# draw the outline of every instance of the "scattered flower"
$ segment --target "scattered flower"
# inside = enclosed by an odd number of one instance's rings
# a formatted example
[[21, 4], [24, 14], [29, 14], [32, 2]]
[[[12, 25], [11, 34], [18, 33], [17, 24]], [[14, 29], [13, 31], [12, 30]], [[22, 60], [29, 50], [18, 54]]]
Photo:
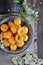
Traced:
[[13, 57], [12, 56], [12, 61], [14, 64], [15, 65], [39, 65], [43, 64], [43, 60], [39, 59], [38, 58], [35, 54], [27, 54], [23, 57], [15, 57], [17, 58]]

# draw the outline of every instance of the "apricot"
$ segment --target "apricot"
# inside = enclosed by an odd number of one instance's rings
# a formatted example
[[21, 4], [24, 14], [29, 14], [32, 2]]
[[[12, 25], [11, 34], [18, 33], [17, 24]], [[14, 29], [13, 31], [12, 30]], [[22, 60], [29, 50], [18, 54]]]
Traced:
[[14, 19], [14, 23], [17, 25], [20, 25], [21, 23], [21, 18], [18, 17]]
[[14, 51], [15, 50], [17, 49], [17, 45], [15, 44], [11, 44], [10, 47], [10, 49]]
[[15, 33], [17, 32], [17, 28], [14, 26], [12, 26], [11, 29], [12, 32]]
[[8, 30], [8, 25], [6, 24], [2, 24], [1, 27], [1, 31], [3, 31], [4, 32]]
[[14, 24], [11, 20], [10, 22], [9, 20], [8, 25], [10, 27], [14, 26]]
[[24, 46], [24, 42], [18, 42], [20, 43], [16, 43], [17, 47], [23, 47]]
[[4, 32], [1, 32], [0, 34], [0, 38], [4, 38]]
[[24, 31], [25, 29], [25, 34], [29, 33], [28, 32], [28, 27], [27, 26], [23, 26]]
[[12, 36], [9, 38], [9, 42], [12, 44], [15, 44], [15, 41], [14, 36]]
[[25, 34], [25, 29], [21, 27], [21, 28], [18, 29], [18, 34], [21, 35], [25, 35], [26, 33]]
[[8, 31], [4, 33], [4, 38], [10, 38], [12, 34], [10, 31]]
[[5, 47], [9, 47], [10, 45], [9, 41], [7, 40], [9, 39], [5, 39], [3, 40], [3, 44]]
[[15, 39], [17, 43], [18, 42], [22, 42], [23, 41], [23, 37], [19, 35], [16, 35]]
[[23, 38], [24, 41], [27, 41], [28, 39], [28, 35], [24, 35]]
[[22, 27], [18, 29], [18, 34], [20, 35], [24, 35], [28, 33], [28, 28], [25, 26]]

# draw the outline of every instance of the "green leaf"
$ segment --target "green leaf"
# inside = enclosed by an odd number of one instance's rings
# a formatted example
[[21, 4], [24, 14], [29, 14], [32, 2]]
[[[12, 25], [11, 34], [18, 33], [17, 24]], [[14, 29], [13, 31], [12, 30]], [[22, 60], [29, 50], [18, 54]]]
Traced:
[[17, 4], [20, 3], [19, 0], [13, 0], [13, 4]]
[[19, 0], [13, 0], [13, 3], [19, 3]]
[[26, 5], [27, 1], [25, 0], [24, 0], [22, 4], [22, 5]]
[[13, 4], [19, 6], [21, 6], [21, 4], [19, 0], [13, 0]]

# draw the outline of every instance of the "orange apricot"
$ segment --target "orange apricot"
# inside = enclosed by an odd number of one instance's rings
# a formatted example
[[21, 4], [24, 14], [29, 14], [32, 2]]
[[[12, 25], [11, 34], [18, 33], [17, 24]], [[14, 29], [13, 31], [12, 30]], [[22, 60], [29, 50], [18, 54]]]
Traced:
[[12, 34], [10, 31], [8, 31], [4, 33], [4, 38], [10, 38]]
[[15, 51], [17, 49], [17, 45], [15, 44], [11, 44], [10, 47], [11, 50]]
[[15, 41], [14, 36], [12, 36], [9, 38], [9, 42], [12, 44], [15, 44]]
[[23, 41], [23, 37], [19, 35], [16, 35], [15, 39], [17, 43], [18, 42], [22, 42]]
[[25, 34], [29, 33], [28, 32], [28, 27], [27, 26], [23, 26], [24, 31], [25, 29]]
[[4, 38], [4, 32], [1, 32], [0, 34], [0, 38]]
[[23, 47], [24, 46], [24, 42], [18, 42], [20, 43], [16, 43], [17, 47]]
[[25, 35], [25, 29], [21, 27], [21, 28], [18, 29], [18, 34], [21, 35]]
[[1, 31], [3, 31], [4, 32], [8, 30], [8, 25], [6, 24], [2, 24], [1, 27]]
[[14, 19], [14, 23], [17, 25], [20, 25], [21, 23], [21, 18], [18, 17]]
[[14, 26], [14, 23], [10, 21], [8, 23], [9, 28], [10, 27]]
[[5, 39], [3, 40], [3, 44], [5, 47], [9, 47], [10, 45], [9, 41], [7, 40], [9, 39]]
[[14, 26], [12, 26], [11, 29], [12, 32], [15, 33], [17, 32], [17, 28]]
[[28, 33], [28, 28], [25, 26], [22, 27], [18, 29], [18, 34], [20, 35], [24, 35]]
[[24, 41], [27, 41], [28, 39], [28, 35], [24, 35], [23, 38]]

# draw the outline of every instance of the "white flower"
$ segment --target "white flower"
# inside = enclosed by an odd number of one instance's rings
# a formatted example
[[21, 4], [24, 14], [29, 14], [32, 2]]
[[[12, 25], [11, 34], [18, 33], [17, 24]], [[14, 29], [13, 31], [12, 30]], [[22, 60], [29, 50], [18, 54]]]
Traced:
[[31, 60], [30, 65], [35, 65], [35, 63], [36, 62], [32, 61]]
[[43, 64], [43, 59], [41, 59], [41, 64]]
[[28, 8], [28, 11], [31, 11], [31, 8]]
[[28, 13], [29, 15], [33, 13], [31, 12], [30, 10]]
[[23, 64], [23, 59], [22, 58], [18, 58], [18, 64], [21, 65]]
[[34, 12], [36, 11], [32, 10], [32, 14], [34, 14]]
[[14, 61], [14, 65], [18, 65], [17, 61]]
[[38, 12], [35, 13], [38, 15]]
[[14, 64], [14, 65], [18, 65], [17, 58], [18, 57], [14, 57], [13, 56], [12, 61]]
[[23, 63], [28, 64], [29, 64], [31, 63], [27, 60]]
[[18, 57], [20, 58], [16, 57], [13, 57], [12, 59], [12, 63], [13, 61], [14, 65], [19, 65], [17, 64], [21, 65], [25, 65], [23, 64], [28, 65], [26, 64], [31, 65], [41, 65], [42, 61], [43, 62], [40, 58], [39, 60], [38, 57], [34, 54], [28, 54], [26, 55], [22, 58]]
[[36, 17], [40, 16], [38, 14], [38, 12], [35, 12]]

